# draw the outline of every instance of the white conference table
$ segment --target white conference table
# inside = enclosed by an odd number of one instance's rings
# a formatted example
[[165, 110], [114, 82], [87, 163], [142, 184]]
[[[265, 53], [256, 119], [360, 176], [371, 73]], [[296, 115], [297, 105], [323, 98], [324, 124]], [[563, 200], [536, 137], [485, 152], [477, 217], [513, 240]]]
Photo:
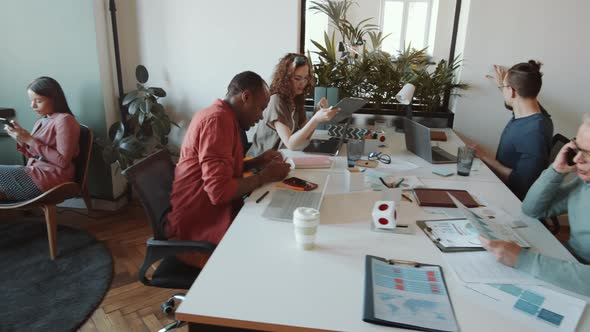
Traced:
[[[442, 254], [422, 231], [413, 225], [413, 234], [394, 234], [371, 231], [370, 212], [374, 202], [380, 199], [381, 192], [346, 192], [343, 171], [346, 161], [342, 150], [332, 169], [293, 171], [291, 175], [321, 182], [321, 178], [330, 175], [326, 195], [321, 207], [321, 219], [314, 250], [304, 251], [296, 248], [292, 223], [265, 220], [261, 215], [270, 200], [275, 185], [268, 185], [255, 191], [247, 201], [176, 312], [176, 318], [190, 322], [247, 329], [282, 331], [389, 331], [398, 329], [362, 322], [365, 255], [369, 255], [441, 265], [459, 326], [461, 331], [527, 331], [531, 328], [518, 317], [491, 310], [483, 296], [465, 287], [445, 261]], [[402, 135], [392, 133], [388, 150], [394, 159], [410, 161], [420, 167], [409, 171], [395, 173], [395, 175], [417, 175], [427, 187], [464, 189], [481, 194], [491, 206], [501, 207], [515, 216], [520, 216], [521, 203], [499, 179], [483, 164], [469, 177], [453, 176], [444, 178], [431, 173], [432, 167], [446, 167], [456, 170], [456, 165], [431, 165], [406, 151]], [[570, 253], [536, 220], [522, 216], [528, 227], [518, 229], [518, 233], [539, 250], [560, 258], [574, 260]], [[415, 224], [415, 220], [438, 218], [414, 204], [403, 200], [399, 209], [400, 223]], [[439, 145], [453, 153], [461, 142], [451, 131], [447, 131], [450, 140]], [[587, 309], [578, 325], [578, 331], [590, 331], [590, 316]], [[272, 191], [259, 205], [253, 201], [266, 190]], [[588, 300], [581, 296], [552, 287], [564, 293]]]

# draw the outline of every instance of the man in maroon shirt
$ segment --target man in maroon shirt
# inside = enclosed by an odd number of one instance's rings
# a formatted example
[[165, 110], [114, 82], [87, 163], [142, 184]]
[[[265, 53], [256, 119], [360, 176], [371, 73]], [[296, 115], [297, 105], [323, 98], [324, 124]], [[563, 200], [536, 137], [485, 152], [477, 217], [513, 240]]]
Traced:
[[[225, 99], [217, 99], [214, 104], [196, 113], [191, 122], [182, 144], [179, 162], [176, 167], [175, 176], [171, 198], [172, 210], [168, 216], [167, 234], [171, 238], [182, 240], [195, 240], [219, 243], [242, 204], [241, 197], [268, 182], [280, 181], [288, 175], [290, 164], [284, 163], [279, 152], [272, 150], [267, 151], [253, 159], [244, 161], [240, 130], [246, 130], [262, 119], [262, 113], [269, 101], [269, 90], [265, 81], [256, 73], [246, 71], [235, 76], [230, 83]], [[203, 266], [208, 257], [201, 255], [184, 255], [179, 258], [192, 265]], [[242, 177], [243, 171], [253, 168], [262, 169], [256, 174], [247, 178]]]

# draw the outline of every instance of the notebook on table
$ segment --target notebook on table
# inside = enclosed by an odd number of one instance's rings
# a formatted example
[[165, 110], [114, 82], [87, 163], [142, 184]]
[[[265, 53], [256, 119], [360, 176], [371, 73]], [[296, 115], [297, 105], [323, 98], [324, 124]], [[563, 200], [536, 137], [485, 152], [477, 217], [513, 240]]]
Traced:
[[413, 190], [419, 206], [442, 207], [448, 207], [453, 208], [458, 207], [453, 202], [449, 194], [453, 195], [456, 198], [464, 205], [467, 207], [477, 207], [481, 205], [465, 190], [445, 189], [421, 188], [417, 188]]
[[436, 131], [432, 130], [430, 131], [431, 141], [447, 141], [447, 137], [445, 132], [443, 131]]
[[295, 157], [291, 158], [291, 160], [295, 169], [308, 169], [327, 168], [331, 168], [333, 163], [329, 157], [325, 156], [315, 156], [313, 157]]

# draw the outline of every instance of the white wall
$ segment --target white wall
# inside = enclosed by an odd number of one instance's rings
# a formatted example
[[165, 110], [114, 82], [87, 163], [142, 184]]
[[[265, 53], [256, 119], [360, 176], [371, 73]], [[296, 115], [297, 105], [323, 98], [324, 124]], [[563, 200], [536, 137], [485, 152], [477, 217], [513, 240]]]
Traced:
[[470, 138], [477, 140], [484, 146], [495, 151], [501, 131], [510, 117], [510, 113], [504, 109], [501, 93], [484, 77], [490, 70], [491, 64], [511, 65], [531, 59], [537, 59], [543, 62], [543, 85], [539, 99], [552, 116], [555, 127], [555, 133], [561, 133], [569, 137], [575, 135], [582, 114], [590, 111], [586, 89], [588, 72], [586, 64], [590, 50], [587, 33], [590, 29], [590, 22], [587, 17], [590, 12], [590, 2], [582, 0], [561, 1], [543, 0], [498, 0], [494, 1], [472, 0], [463, 15], [468, 15], [468, 20], [463, 51], [459, 48], [457, 53], [463, 53], [465, 61], [460, 79], [471, 84], [473, 88], [457, 101], [455, 109], [456, 115], [455, 128]]
[[119, 34], [122, 57], [123, 77], [125, 92], [135, 87], [135, 66], [140, 63], [146, 66], [150, 73], [149, 86], [159, 86], [165, 89], [169, 95], [161, 101], [184, 130], [172, 132], [171, 143], [179, 145], [190, 120], [196, 111], [211, 104], [216, 98], [225, 96], [227, 85], [234, 75], [245, 70], [252, 70], [258, 73], [270, 83], [272, 72], [280, 57], [289, 52], [296, 52], [298, 48], [299, 18], [299, 0], [259, 0], [253, 1], [233, 0], [203, 1], [181, 0], [127, 0], [118, 2], [118, 12]]

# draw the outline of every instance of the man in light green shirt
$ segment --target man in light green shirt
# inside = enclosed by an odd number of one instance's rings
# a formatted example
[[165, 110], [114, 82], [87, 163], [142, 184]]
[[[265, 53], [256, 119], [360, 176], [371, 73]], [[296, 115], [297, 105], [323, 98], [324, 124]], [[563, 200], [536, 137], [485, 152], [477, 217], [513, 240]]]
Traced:
[[[590, 259], [590, 114], [586, 114], [575, 138], [562, 148], [551, 166], [545, 170], [529, 191], [523, 203], [523, 213], [538, 218], [568, 213], [571, 230], [571, 238], [569, 245], [572, 251], [583, 263], [566, 261], [521, 248], [513, 242], [490, 240], [480, 237], [484, 248], [494, 254], [499, 262], [531, 274], [535, 277], [571, 291], [585, 295], [590, 297], [590, 265], [585, 265]], [[573, 160], [575, 165], [569, 166], [567, 162], [567, 153], [570, 149], [577, 153]], [[564, 182], [566, 175], [573, 172], [577, 172], [577, 177], [573, 181]]]

